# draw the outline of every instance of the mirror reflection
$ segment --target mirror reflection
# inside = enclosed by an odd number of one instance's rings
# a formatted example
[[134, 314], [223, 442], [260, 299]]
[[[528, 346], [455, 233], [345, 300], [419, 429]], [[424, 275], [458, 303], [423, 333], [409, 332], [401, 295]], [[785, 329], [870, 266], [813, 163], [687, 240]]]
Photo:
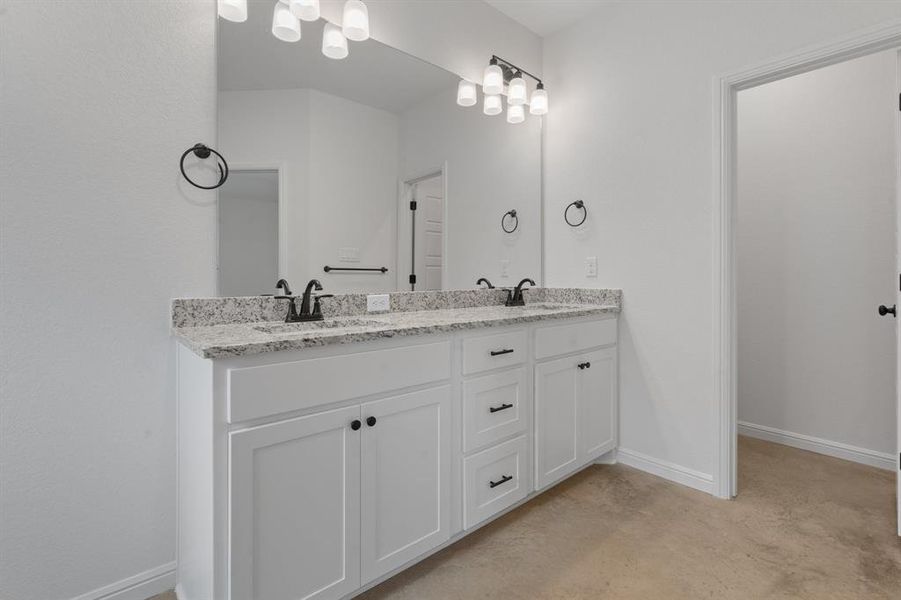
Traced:
[[[524, 277], [540, 277], [540, 118], [531, 117], [520, 123], [508, 124], [503, 116], [485, 116], [481, 104], [467, 108], [456, 105], [459, 76], [373, 40], [352, 43], [347, 57], [337, 60], [323, 55], [323, 21], [304, 22], [300, 41], [284, 42], [271, 35], [272, 13], [266, 10], [251, 10], [246, 23], [219, 22], [219, 147], [231, 166], [231, 175], [219, 192], [219, 294], [227, 296], [273, 293], [276, 280], [286, 278], [296, 290], [315, 277], [331, 293], [473, 288], [477, 279], [485, 276], [498, 286], [512, 285]], [[515, 209], [516, 227], [509, 213]]]

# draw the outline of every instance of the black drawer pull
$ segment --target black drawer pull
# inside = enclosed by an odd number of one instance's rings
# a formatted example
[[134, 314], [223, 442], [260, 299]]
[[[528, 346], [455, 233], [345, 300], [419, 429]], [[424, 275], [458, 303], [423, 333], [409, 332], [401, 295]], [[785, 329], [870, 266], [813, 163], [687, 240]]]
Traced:
[[494, 413], [508, 409], [513, 407], [515, 405], [511, 404], [502, 404], [501, 406], [497, 407], [489, 407], [489, 409], [490, 413]]
[[496, 356], [513, 353], [515, 349], [509, 348], [511, 349], [505, 349], [494, 351], [490, 351], [490, 355], [492, 356]]
[[498, 481], [489, 481], [489, 486], [490, 488], [494, 488], [513, 479], [513, 477], [509, 475], [505, 475]]

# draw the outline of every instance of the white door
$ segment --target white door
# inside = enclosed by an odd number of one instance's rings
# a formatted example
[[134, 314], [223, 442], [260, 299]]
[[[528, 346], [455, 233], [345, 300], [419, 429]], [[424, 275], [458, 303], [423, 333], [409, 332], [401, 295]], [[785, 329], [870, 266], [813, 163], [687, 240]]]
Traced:
[[573, 356], [538, 364], [535, 369], [535, 425], [536, 489], [542, 489], [555, 482], [578, 468], [577, 425], [577, 406], [578, 402], [577, 375], [579, 360]]
[[617, 381], [616, 350], [611, 348], [599, 350], [589, 353], [580, 358], [580, 364], [584, 365], [577, 375], [578, 397], [577, 417], [579, 424], [579, 462], [582, 464], [595, 459], [614, 448], [616, 443], [616, 387]]
[[444, 201], [443, 176], [438, 176], [419, 182], [415, 185], [414, 192], [417, 208], [413, 216], [415, 220], [415, 241], [414, 272], [417, 278], [416, 290], [442, 290], [444, 234]]
[[341, 597], [359, 587], [360, 449], [361, 430], [353, 430], [351, 424], [360, 418], [360, 407], [354, 406], [258, 427], [230, 434], [230, 511], [232, 534], [230, 545], [230, 598], [237, 600], [291, 600]]
[[362, 500], [361, 524], [362, 584], [366, 583], [422, 554], [449, 539], [450, 515], [451, 390], [448, 385], [363, 404], [361, 414], [363, 423], [361, 496]]

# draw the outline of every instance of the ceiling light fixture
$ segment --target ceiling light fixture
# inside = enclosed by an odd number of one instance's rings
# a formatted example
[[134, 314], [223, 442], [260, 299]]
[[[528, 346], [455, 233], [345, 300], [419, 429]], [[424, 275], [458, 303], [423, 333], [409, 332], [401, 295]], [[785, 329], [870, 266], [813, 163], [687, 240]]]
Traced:
[[343, 34], [347, 39], [358, 42], [367, 40], [370, 36], [370, 30], [368, 10], [367, 6], [360, 0], [347, 0], [344, 6], [343, 12], [342, 27]]
[[247, 4], [247, 0], [218, 0], [218, 15], [227, 20], [235, 22], [246, 22], [248, 13]]
[[301, 27], [299, 19], [292, 14], [287, 4], [279, 0], [276, 4], [273, 12], [272, 29], [272, 33], [277, 39], [287, 42], [298, 42], [301, 38]]
[[334, 24], [326, 22], [323, 30], [322, 53], [327, 57], [333, 59], [342, 59], [347, 57], [349, 53], [347, 39], [342, 32], [341, 28]]
[[[483, 74], [482, 85], [484, 97], [483, 112], [487, 115], [496, 115], [503, 112], [503, 108], [501, 95], [506, 92], [508, 108], [507, 113], [507, 121], [514, 124], [523, 122], [525, 118], [525, 107], [528, 103], [530, 115], [540, 116], [548, 113], [548, 94], [541, 79], [504, 59], [493, 55]], [[476, 101], [476, 85], [461, 79], [457, 91], [457, 104], [465, 107], [474, 105]], [[537, 84], [530, 101], [527, 85], [524, 76], [533, 79]]]

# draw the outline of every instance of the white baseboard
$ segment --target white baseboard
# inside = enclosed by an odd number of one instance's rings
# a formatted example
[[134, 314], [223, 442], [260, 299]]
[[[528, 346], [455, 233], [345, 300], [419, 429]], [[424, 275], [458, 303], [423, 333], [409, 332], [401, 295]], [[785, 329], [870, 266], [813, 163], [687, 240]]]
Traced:
[[738, 421], [738, 433], [747, 436], [793, 447], [829, 456], [863, 464], [887, 470], [895, 470], [895, 459], [894, 455], [858, 447], [803, 434], [786, 431], [766, 426]]
[[617, 450], [613, 449], [597, 458], [594, 462], [594, 464], [598, 464], [611, 465], [617, 463]]
[[171, 589], [175, 586], [176, 578], [176, 562], [171, 562], [135, 575], [75, 597], [71, 600], [143, 600]]
[[619, 463], [647, 472], [660, 477], [710, 494], [714, 493], [713, 479], [712, 475], [693, 470], [670, 462], [654, 458], [635, 451], [619, 447], [617, 451], [617, 459]]

